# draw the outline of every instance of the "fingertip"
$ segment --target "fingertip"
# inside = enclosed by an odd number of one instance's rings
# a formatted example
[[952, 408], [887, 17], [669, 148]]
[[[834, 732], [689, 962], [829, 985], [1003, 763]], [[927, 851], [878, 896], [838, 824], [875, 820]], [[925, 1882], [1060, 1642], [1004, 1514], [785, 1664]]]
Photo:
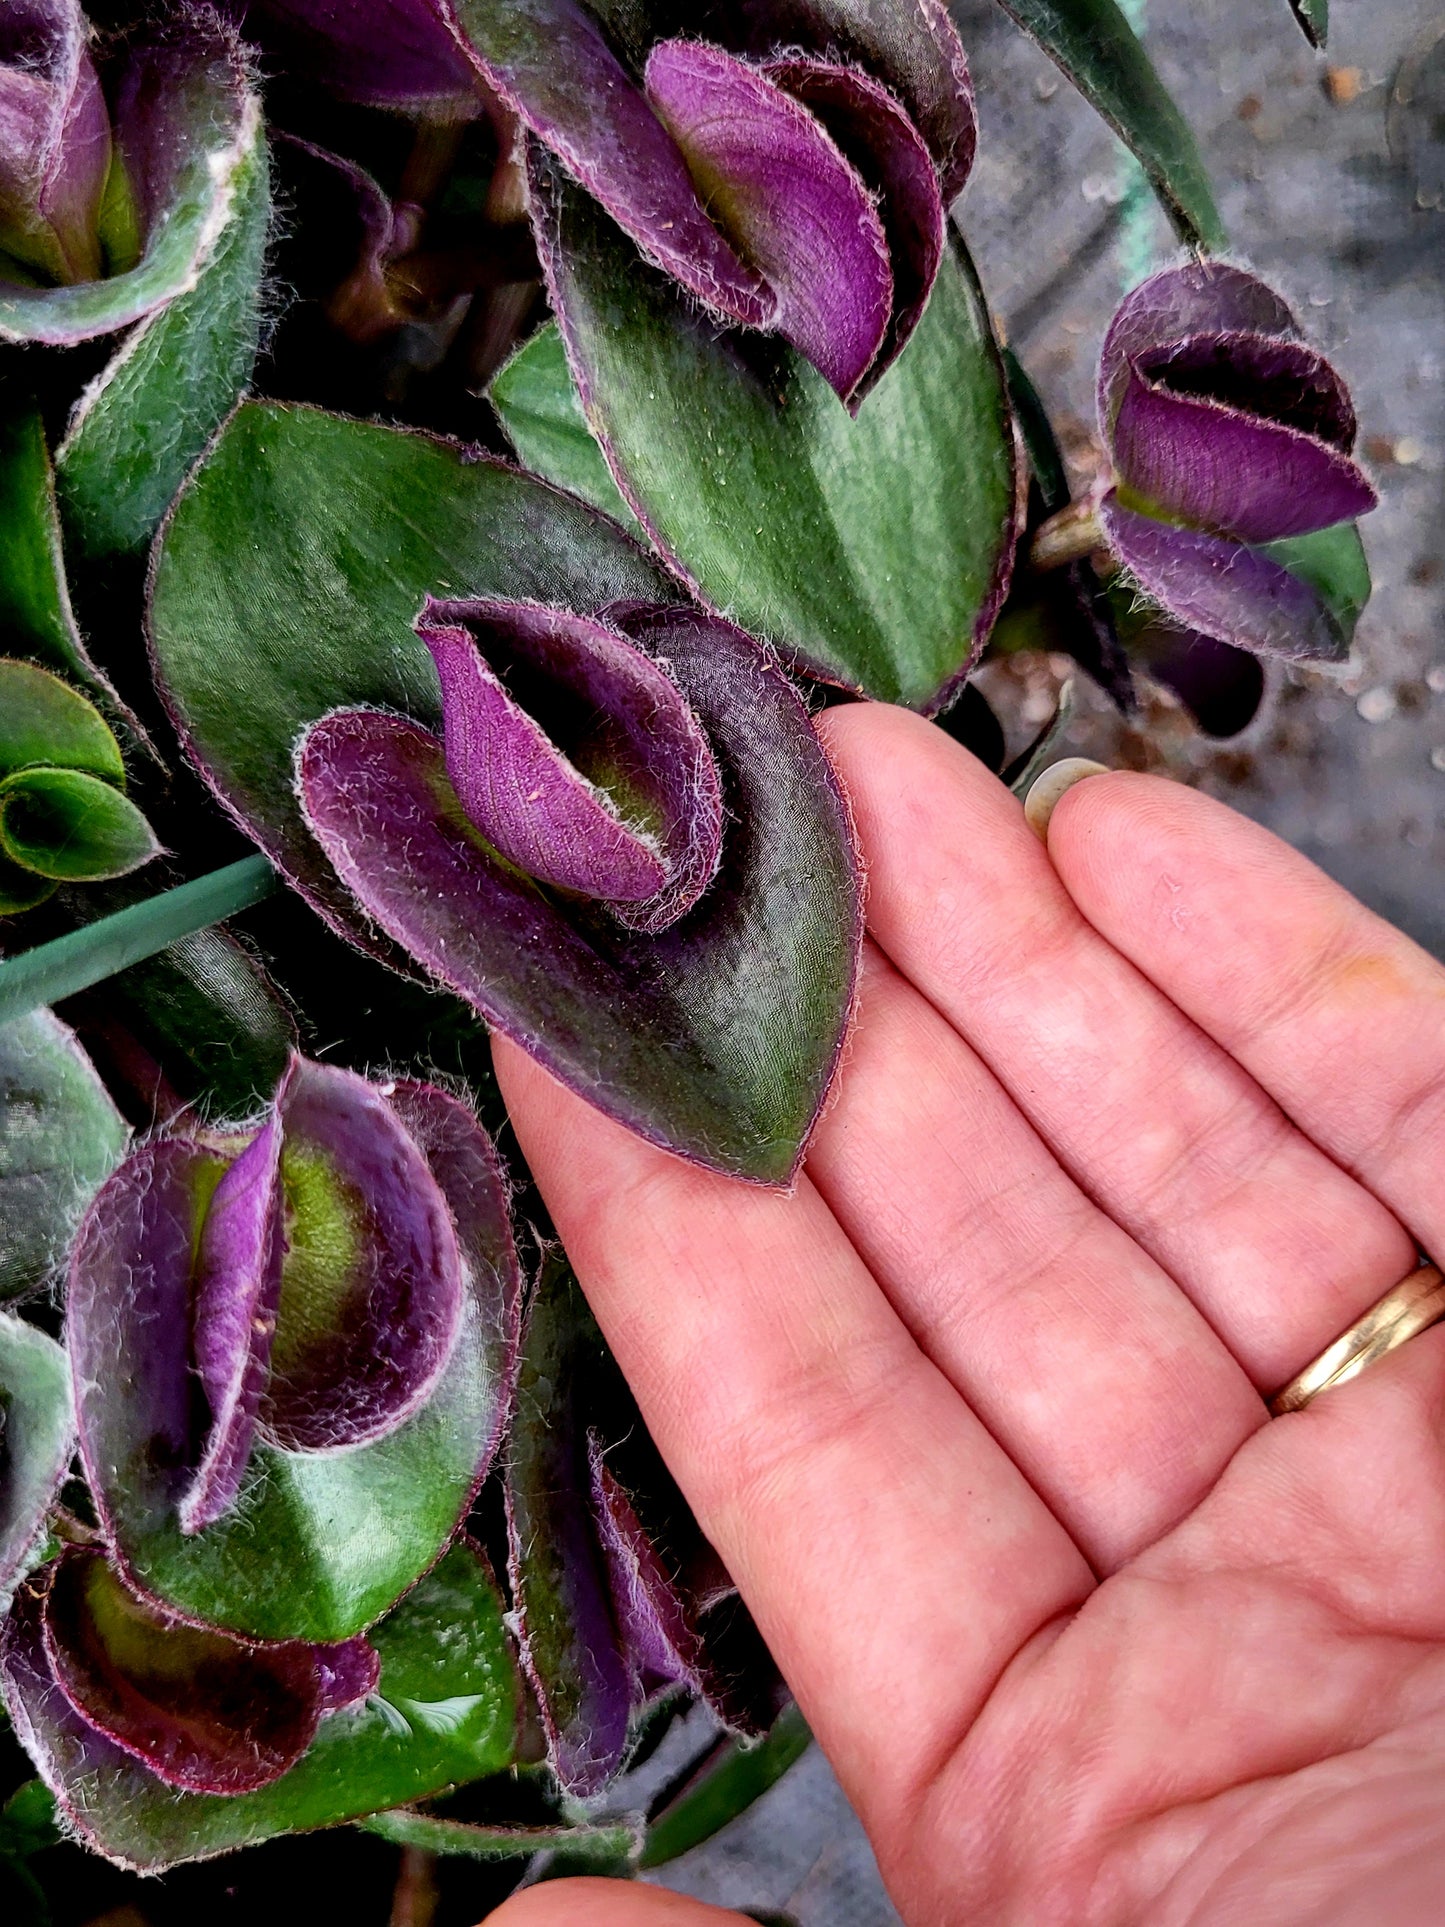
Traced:
[[509, 1899], [486, 1917], [482, 1927], [744, 1927], [740, 1916], [666, 1890], [600, 1878], [576, 1878], [539, 1885]]

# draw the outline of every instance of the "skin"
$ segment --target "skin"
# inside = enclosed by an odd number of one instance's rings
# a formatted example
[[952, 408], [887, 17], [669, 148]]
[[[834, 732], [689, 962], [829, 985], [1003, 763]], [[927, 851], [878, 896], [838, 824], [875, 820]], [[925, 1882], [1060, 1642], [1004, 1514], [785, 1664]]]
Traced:
[[[1068, 790], [1041, 845], [1004, 788], [940, 731], [904, 711], [862, 705], [829, 712], [820, 726], [853, 804], [870, 882], [860, 1014], [835, 1097], [790, 1197], [691, 1170], [599, 1117], [499, 1040], [496, 1061], [519, 1138], [603, 1327], [665, 1457], [739, 1584], [866, 1829], [908, 1927], [1017, 1922], [1022, 1927], [1374, 1927], [1439, 1921], [1445, 1877], [1445, 1324], [1299, 1413], [1271, 1422], [1264, 1400], [1445, 1239], [1445, 970], [1276, 839], [1214, 801], [1149, 776], [1098, 774]], [[643, 1887], [580, 1881], [533, 1888], [491, 1917], [500, 1927], [716, 1927], [741, 1918]]]

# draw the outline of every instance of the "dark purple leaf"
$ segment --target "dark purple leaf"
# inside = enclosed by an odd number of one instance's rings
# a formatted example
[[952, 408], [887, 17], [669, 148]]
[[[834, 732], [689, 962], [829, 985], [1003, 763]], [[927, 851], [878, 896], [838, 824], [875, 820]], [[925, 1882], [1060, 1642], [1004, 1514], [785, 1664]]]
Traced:
[[253, 1646], [165, 1615], [130, 1592], [98, 1550], [71, 1546], [51, 1567], [43, 1602], [42, 1629], [46, 1655], [60, 1690], [83, 1719], [168, 1784], [194, 1792], [240, 1794], [275, 1781], [302, 1757], [316, 1733], [324, 1696], [311, 1648], [301, 1644]]
[[1219, 331], [1194, 334], [1133, 357], [1142, 376], [1175, 394], [1199, 396], [1284, 425], [1320, 439], [1347, 453], [1354, 447], [1357, 426], [1354, 408], [1343, 380], [1324, 357], [1302, 342], [1259, 334]]
[[605, 901], [628, 927], [659, 931], [689, 910], [715, 873], [721, 848], [722, 806], [717, 767], [697, 720], [669, 676], [620, 632], [595, 619], [535, 604], [495, 601], [443, 603], [429, 599], [417, 630], [432, 654], [441, 682], [446, 768], [471, 823], [507, 858], [540, 882]]
[[1112, 491], [1101, 503], [1100, 517], [1112, 550], [1146, 594], [1183, 627], [1254, 652], [1294, 660], [1342, 658], [1349, 646], [1323, 600], [1310, 585], [1259, 551], [1225, 537], [1166, 523], [1124, 507]]
[[97, 222], [111, 158], [110, 122], [97, 74], [88, 50], [89, 29], [78, 0], [11, 0], [0, 12], [0, 249], [44, 280], [69, 284], [97, 278], [104, 270]]
[[1194, 336], [1222, 333], [1261, 335], [1293, 339], [1299, 332], [1295, 317], [1283, 299], [1254, 275], [1215, 260], [1196, 260], [1149, 277], [1129, 293], [1115, 313], [1101, 350], [1098, 380], [1099, 418], [1107, 436], [1130, 362]]
[[769, 64], [768, 77], [816, 116], [875, 198], [889, 250], [893, 282], [892, 313], [880, 349], [856, 393], [860, 397], [872, 388], [905, 346], [925, 306], [939, 268], [944, 244], [945, 211], [933, 159], [914, 125], [897, 101], [880, 83], [856, 68], [794, 57]]
[[1161, 621], [1149, 625], [1135, 645], [1148, 675], [1174, 692], [1206, 734], [1222, 739], [1237, 734], [1254, 719], [1264, 695], [1265, 670], [1259, 657], [1223, 642]]
[[777, 302], [755, 269], [741, 261], [704, 210], [682, 154], [608, 44], [595, 21], [576, 0], [452, 0], [463, 37], [484, 77], [648, 256], [716, 312], [752, 326], [772, 326]]
[[698, 1693], [705, 1691], [703, 1647], [679, 1592], [621, 1485], [606, 1465], [601, 1439], [593, 1432], [588, 1436], [588, 1464], [592, 1504], [608, 1574], [615, 1625], [633, 1676], [635, 1692], [639, 1698], [662, 1685], [681, 1683]]
[[199, 1532], [229, 1511], [244, 1475], [267, 1382], [286, 1247], [283, 1228], [281, 1180], [282, 1127], [274, 1114], [226, 1171], [214, 1193], [202, 1228], [193, 1293], [193, 1359], [210, 1414], [209, 1430], [193, 1483], [178, 1506], [182, 1531]]
[[292, 73], [316, 80], [341, 97], [370, 106], [423, 113], [432, 118], [468, 118], [482, 109], [472, 69], [458, 48], [437, 0], [249, 0], [229, 0], [228, 10]]
[[887, 239], [871, 191], [814, 115], [756, 67], [708, 43], [671, 40], [652, 48], [644, 79], [649, 100], [676, 140], [706, 206], [743, 257], [759, 269], [778, 300], [773, 326], [816, 366], [843, 400], [849, 400], [881, 348], [893, 306], [893, 278]]
[[314, 1663], [320, 1697], [320, 1710], [323, 1715], [347, 1709], [369, 1698], [378, 1686], [381, 1668], [380, 1654], [363, 1635], [347, 1641], [313, 1646], [309, 1649]]
[[1188, 523], [1258, 543], [1307, 533], [1364, 515], [1377, 504], [1376, 492], [1351, 458], [1313, 436], [1208, 399], [1178, 393], [1145, 377], [1136, 362], [1126, 372], [1113, 432], [1113, 451], [1119, 482], [1145, 504]]

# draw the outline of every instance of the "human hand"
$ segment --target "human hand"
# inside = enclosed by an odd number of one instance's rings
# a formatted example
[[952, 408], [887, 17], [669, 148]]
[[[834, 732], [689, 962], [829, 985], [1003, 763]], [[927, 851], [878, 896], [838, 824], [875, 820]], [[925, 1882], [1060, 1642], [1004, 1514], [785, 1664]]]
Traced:
[[[583, 1284], [664, 1455], [738, 1583], [872, 1840], [889, 1890], [910, 1927], [980, 1922], [1302, 1927], [1438, 1921], [1445, 1892], [1445, 1327], [1425, 1333], [1299, 1413], [1269, 1421], [1264, 1400], [1415, 1266], [1416, 1244], [1445, 1248], [1445, 971], [1264, 831], [1196, 793], [1135, 774], [1092, 777], [1065, 795], [1042, 847], [1007, 791], [940, 731], [903, 711], [863, 705], [831, 711], [820, 724], [855, 811], [871, 884], [860, 1012], [836, 1096], [791, 1198], [694, 1170], [602, 1119], [499, 1038], [495, 1057], [517, 1133]], [[504, 1927], [701, 1927], [738, 1918], [643, 1888], [580, 1881], [532, 1889], [493, 1916]]]

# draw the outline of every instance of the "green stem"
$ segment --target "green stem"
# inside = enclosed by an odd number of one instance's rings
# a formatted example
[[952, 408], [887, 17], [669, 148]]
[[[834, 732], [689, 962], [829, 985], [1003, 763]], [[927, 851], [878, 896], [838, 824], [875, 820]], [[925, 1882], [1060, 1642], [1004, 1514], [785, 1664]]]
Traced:
[[765, 1738], [759, 1743], [735, 1742], [716, 1765], [670, 1806], [649, 1827], [639, 1864], [642, 1869], [659, 1867], [711, 1837], [773, 1786], [810, 1745], [812, 1735], [797, 1706], [789, 1706], [780, 1714]]
[[1070, 504], [1044, 522], [1035, 533], [1029, 556], [1030, 564], [1035, 571], [1042, 572], [1053, 570], [1085, 558], [1108, 546], [1094, 500], [1086, 498]]
[[170, 946], [261, 901], [277, 887], [277, 876], [263, 856], [255, 855], [105, 917], [0, 963], [0, 1023], [8, 1022], [40, 1006], [59, 1002]]

